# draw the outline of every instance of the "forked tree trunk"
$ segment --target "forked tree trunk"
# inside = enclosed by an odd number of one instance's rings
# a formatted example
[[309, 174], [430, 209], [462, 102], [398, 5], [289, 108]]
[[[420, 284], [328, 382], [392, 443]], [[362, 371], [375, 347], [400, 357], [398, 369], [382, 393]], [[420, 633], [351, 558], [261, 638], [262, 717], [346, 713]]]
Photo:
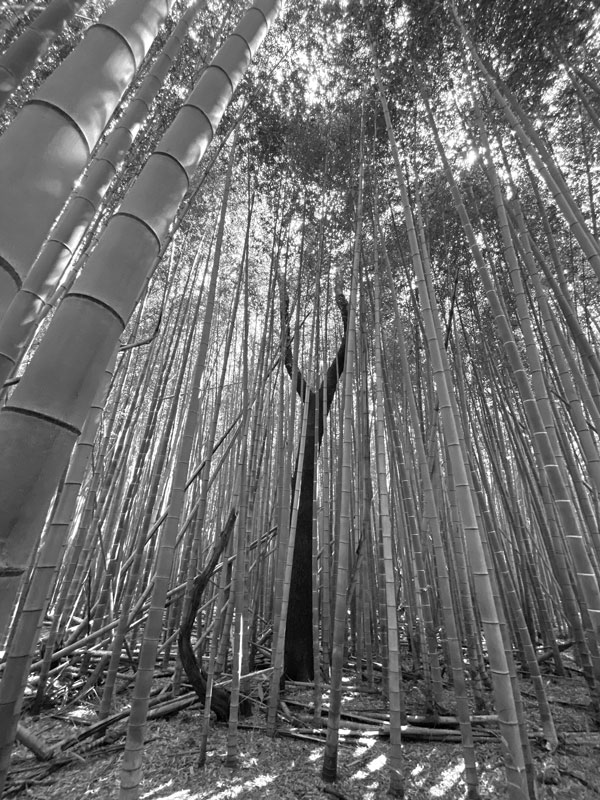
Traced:
[[[343, 329], [342, 340], [336, 355], [317, 391], [310, 388], [301, 372], [297, 370], [296, 389], [304, 404], [308, 403], [308, 417], [304, 450], [300, 468], [300, 491], [291, 579], [289, 591], [289, 603], [288, 614], [292, 616], [295, 624], [286, 627], [284, 673], [290, 680], [311, 681], [314, 677], [312, 605], [313, 493], [315, 477], [315, 454], [321, 443], [324, 431], [324, 414], [315, 413], [322, 408], [327, 414], [331, 407], [340, 377], [344, 370], [348, 316], [348, 304], [343, 294], [339, 291], [336, 295], [336, 301], [342, 317]], [[294, 374], [291, 345], [289, 343], [286, 351], [285, 366], [291, 378]], [[293, 480], [294, 486], [298, 478], [298, 469]]]

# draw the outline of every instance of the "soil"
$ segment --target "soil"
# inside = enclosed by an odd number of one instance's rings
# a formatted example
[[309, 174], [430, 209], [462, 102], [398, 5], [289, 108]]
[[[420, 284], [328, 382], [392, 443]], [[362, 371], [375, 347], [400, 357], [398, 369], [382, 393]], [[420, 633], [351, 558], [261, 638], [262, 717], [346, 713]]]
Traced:
[[[266, 734], [264, 706], [256, 701], [253, 716], [245, 720], [238, 733], [239, 755], [237, 768], [226, 767], [228, 725], [213, 723], [205, 767], [198, 767], [201, 708], [197, 703], [168, 717], [148, 722], [141, 796], [144, 800], [265, 800], [270, 797], [278, 800], [338, 798], [342, 800], [373, 800], [386, 797], [388, 785], [386, 762], [388, 740], [376, 730], [350, 730], [340, 736], [337, 783], [325, 784], [321, 779], [324, 744], [307, 707], [314, 698], [310, 687], [288, 684], [283, 697], [294, 720], [281, 719], [280, 734], [273, 739]], [[560, 741], [557, 751], [549, 754], [540, 735], [536, 702], [530, 682], [521, 683], [537, 776], [537, 800], [597, 800], [600, 796], [600, 733], [588, 710], [589, 698], [583, 679], [573, 666], [568, 678], [544, 677]], [[92, 752], [88, 743], [63, 754], [67, 764], [38, 762], [21, 744], [14, 751], [6, 797], [52, 800], [114, 800], [119, 794], [119, 770], [124, 741], [122, 723]], [[445, 741], [405, 741], [403, 751], [406, 798], [412, 800], [465, 798], [461, 745]], [[98, 699], [88, 696], [87, 703], [66, 709], [52, 708], [35, 718], [23, 717], [23, 724], [49, 748], [94, 722]], [[482, 798], [487, 800], [507, 798], [498, 728], [492, 721], [481, 728], [489, 738], [476, 744]], [[355, 683], [346, 690], [342, 710], [366, 717], [384, 713], [387, 705], [379, 688]], [[418, 682], [405, 682], [405, 703], [408, 714], [424, 714], [424, 697]], [[126, 708], [128, 695], [120, 695], [120, 703]], [[308, 738], [288, 738], [293, 726], [294, 734]], [[449, 708], [453, 700], [448, 692]]]

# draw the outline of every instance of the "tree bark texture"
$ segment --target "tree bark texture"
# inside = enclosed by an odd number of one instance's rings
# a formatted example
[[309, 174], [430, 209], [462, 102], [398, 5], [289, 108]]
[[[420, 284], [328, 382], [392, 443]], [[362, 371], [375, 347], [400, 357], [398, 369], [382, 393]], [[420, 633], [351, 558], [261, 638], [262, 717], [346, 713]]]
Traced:
[[[317, 391], [310, 388], [300, 370], [297, 371], [296, 389], [304, 404], [308, 402], [308, 419], [304, 455], [299, 469], [301, 484], [290, 588], [288, 615], [293, 624], [287, 625], [285, 642], [284, 673], [289, 680], [312, 681], [314, 677], [312, 619], [312, 546], [314, 463], [315, 449], [320, 447], [324, 431], [324, 417], [320, 413], [315, 423], [315, 403], [318, 402], [318, 409], [323, 408], [324, 392], [327, 414], [332, 404], [340, 377], [344, 369], [348, 315], [348, 303], [343, 294], [337, 293], [336, 300], [343, 321], [343, 335], [338, 351]], [[289, 332], [285, 366], [291, 378], [293, 374], [293, 361]], [[298, 466], [293, 479], [294, 486], [298, 476]]]
[[[222, 553], [226, 548], [234, 528], [237, 513], [232, 510], [225, 526], [214, 546], [211, 556], [203, 571], [194, 580], [192, 594], [186, 616], [181, 625], [178, 636], [178, 647], [182, 665], [192, 686], [202, 703], [205, 701], [206, 687], [206, 673], [200, 668], [191, 643], [191, 634], [196, 622], [204, 590], [214, 571]], [[211, 708], [215, 713], [219, 722], [228, 720], [230, 697], [227, 691], [214, 686], [211, 699]]]

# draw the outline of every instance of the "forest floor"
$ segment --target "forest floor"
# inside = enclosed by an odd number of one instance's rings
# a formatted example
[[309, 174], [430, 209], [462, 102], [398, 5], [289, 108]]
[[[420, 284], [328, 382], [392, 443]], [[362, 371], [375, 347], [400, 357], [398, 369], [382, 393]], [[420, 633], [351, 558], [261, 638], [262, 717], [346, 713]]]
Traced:
[[[145, 746], [141, 799], [146, 800], [267, 800], [318, 800], [375, 800], [386, 796], [388, 782], [386, 759], [389, 744], [384, 725], [372, 721], [385, 718], [386, 703], [376, 683], [374, 690], [348, 676], [342, 711], [355, 718], [341, 723], [349, 726], [340, 736], [337, 783], [327, 785], [320, 779], [325, 739], [307, 710], [313, 698], [311, 688], [288, 683], [283, 697], [294, 720], [282, 720], [281, 734], [274, 738], [267, 737], [264, 707], [256, 704], [253, 716], [244, 720], [239, 733], [239, 762], [236, 768], [226, 766], [227, 724], [212, 724], [205, 767], [198, 767], [199, 745], [202, 711], [198, 702], [170, 716], [149, 721]], [[521, 684], [537, 774], [537, 800], [597, 800], [600, 796], [600, 732], [588, 712], [588, 694], [582, 677], [574, 666], [568, 670], [568, 679], [545, 675], [546, 686], [560, 742], [557, 752], [549, 755], [541, 738], [535, 697], [530, 683], [524, 679]], [[49, 762], [36, 761], [32, 753], [19, 744], [13, 755], [6, 797], [52, 800], [112, 800], [118, 797], [119, 775], [126, 719], [113, 726], [97, 746], [83, 741]], [[460, 744], [445, 739], [432, 741], [404, 741], [403, 751], [406, 798], [417, 800], [436, 798], [455, 800], [466, 796], [462, 777], [464, 766]], [[85, 703], [64, 709], [47, 709], [38, 717], [23, 716], [23, 725], [49, 748], [79, 734], [95, 721], [96, 704], [90, 695]], [[476, 744], [481, 796], [485, 800], [507, 798], [498, 726], [491, 722], [476, 727], [483, 739]], [[411, 716], [424, 714], [424, 697], [418, 681], [404, 681], [406, 709]], [[125, 711], [128, 695], [118, 696]]]

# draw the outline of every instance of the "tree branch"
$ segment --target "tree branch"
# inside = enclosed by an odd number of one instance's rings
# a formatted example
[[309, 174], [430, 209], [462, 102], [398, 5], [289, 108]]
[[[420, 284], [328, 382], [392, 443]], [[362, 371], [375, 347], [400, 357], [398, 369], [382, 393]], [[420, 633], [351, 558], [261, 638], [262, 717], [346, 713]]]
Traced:
[[[284, 360], [284, 364], [291, 380], [293, 380], [293, 371], [294, 365], [292, 349], [292, 339], [289, 321], [289, 297], [287, 291], [282, 288], [282, 327], [285, 332], [286, 340], [286, 346]], [[299, 367], [297, 367], [296, 384], [296, 389], [303, 403], [311, 390], [310, 390], [306, 381]]]
[[[203, 593], [207, 584], [215, 570], [222, 553], [225, 549], [232, 533], [237, 515], [236, 510], [232, 509], [226, 524], [218, 539], [215, 543], [210, 557], [203, 571], [195, 577], [189, 605], [186, 616], [181, 625], [178, 636], [178, 646], [182, 665], [193, 688], [203, 704], [206, 696], [206, 676], [199, 666], [191, 644], [191, 635], [197, 616]], [[211, 702], [211, 708], [216, 714], [218, 719], [222, 721], [228, 719], [229, 709], [229, 693], [214, 687]]]
[[[349, 308], [348, 300], [339, 289], [336, 293], [336, 303], [341, 313], [343, 328], [343, 333], [341, 342], [337, 352], [327, 371], [325, 381], [320, 383], [318, 399], [319, 403], [319, 408], [322, 408], [323, 400], [323, 391], [326, 391], [326, 413], [328, 414], [334, 397], [339, 379], [344, 369]], [[318, 442], [322, 440], [324, 422], [322, 414], [319, 414], [319, 419]]]

